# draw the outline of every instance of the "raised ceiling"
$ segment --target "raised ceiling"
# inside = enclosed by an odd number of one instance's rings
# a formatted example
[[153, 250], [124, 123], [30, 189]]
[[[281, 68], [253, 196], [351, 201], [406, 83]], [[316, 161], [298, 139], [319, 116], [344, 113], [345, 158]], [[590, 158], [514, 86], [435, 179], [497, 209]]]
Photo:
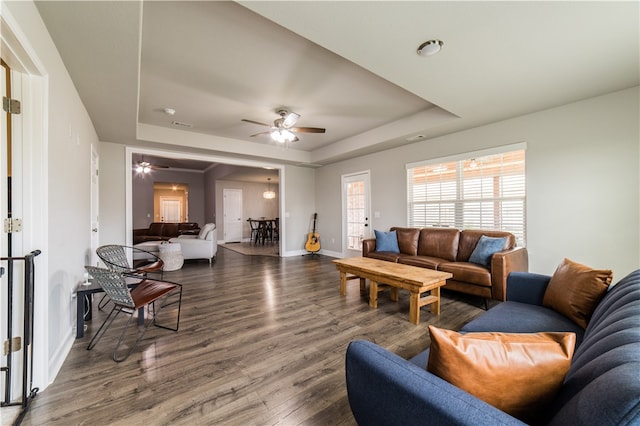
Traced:
[[[409, 143], [420, 134], [423, 142], [433, 137], [639, 85], [639, 2], [501, 2], [371, 1], [237, 2], [219, 1], [173, 2], [42, 1], [36, 3], [102, 141], [250, 158], [293, 164], [324, 164]], [[285, 148], [263, 136], [251, 137], [265, 128], [239, 121], [244, 118], [271, 124], [279, 107], [287, 107], [301, 115], [298, 125], [327, 128], [326, 134], [301, 134], [300, 141]], [[429, 59], [416, 55], [417, 45], [433, 37], [444, 41], [443, 51]], [[168, 107], [176, 110], [174, 117], [161, 112]], [[173, 120], [193, 127], [176, 126]]]

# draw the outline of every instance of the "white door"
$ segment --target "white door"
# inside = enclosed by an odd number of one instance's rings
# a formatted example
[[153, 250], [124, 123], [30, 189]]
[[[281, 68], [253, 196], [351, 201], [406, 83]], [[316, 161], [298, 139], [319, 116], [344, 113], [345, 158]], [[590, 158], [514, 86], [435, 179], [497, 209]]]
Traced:
[[93, 145], [91, 147], [91, 175], [90, 179], [91, 215], [91, 253], [92, 257], [91, 262], [92, 265], [98, 265], [98, 258], [96, 254], [96, 250], [99, 244], [99, 166], [99, 157]]
[[343, 252], [345, 257], [354, 257], [362, 255], [362, 240], [371, 237], [370, 220], [370, 176], [369, 171], [356, 173], [342, 176], [342, 190], [343, 244]]
[[162, 221], [169, 223], [182, 222], [181, 218], [182, 204], [182, 200], [178, 198], [170, 197], [160, 197], [159, 201]]
[[241, 242], [242, 238], [243, 222], [242, 216], [243, 200], [243, 193], [241, 189], [223, 189], [223, 209], [224, 219], [223, 223], [224, 229], [224, 243], [237, 242]]

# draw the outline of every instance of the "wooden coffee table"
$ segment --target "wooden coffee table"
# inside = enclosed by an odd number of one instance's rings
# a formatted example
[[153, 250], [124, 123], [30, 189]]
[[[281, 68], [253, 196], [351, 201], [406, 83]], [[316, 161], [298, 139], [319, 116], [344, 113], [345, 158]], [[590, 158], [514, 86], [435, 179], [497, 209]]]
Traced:
[[[431, 304], [431, 312], [440, 315], [440, 288], [446, 284], [446, 280], [452, 277], [452, 274], [425, 268], [395, 263], [366, 257], [356, 257], [333, 260], [340, 273], [340, 295], [346, 295], [346, 281], [359, 276], [361, 291], [363, 287], [365, 278], [370, 280], [369, 297], [369, 305], [373, 308], [377, 308], [378, 287], [381, 283], [392, 287], [392, 300], [397, 300], [397, 289], [410, 290], [410, 304], [409, 321], [414, 324], [419, 324], [420, 307]], [[424, 297], [420, 296], [426, 292], [431, 293]], [[353, 275], [349, 278], [347, 274]]]

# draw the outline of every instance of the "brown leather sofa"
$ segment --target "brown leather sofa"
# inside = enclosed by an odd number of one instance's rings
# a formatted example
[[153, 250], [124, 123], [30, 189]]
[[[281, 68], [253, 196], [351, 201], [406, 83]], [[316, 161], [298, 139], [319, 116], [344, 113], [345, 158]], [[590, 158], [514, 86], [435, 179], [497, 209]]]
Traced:
[[150, 224], [149, 228], [143, 229], [135, 229], [133, 232], [133, 243], [136, 244], [149, 241], [167, 241], [171, 238], [177, 237], [181, 235], [198, 234], [200, 230], [199, 225], [194, 222], [174, 223], [154, 222]]
[[[485, 298], [502, 301], [506, 300], [506, 280], [510, 272], [517, 271], [528, 272], [528, 253], [525, 247], [516, 247], [516, 240], [513, 234], [501, 231], [461, 230], [449, 228], [403, 228], [395, 227], [390, 229], [396, 231], [400, 253], [384, 252], [376, 252], [376, 239], [367, 239], [363, 240], [363, 256], [453, 273], [453, 278], [448, 280], [444, 288]], [[497, 238], [506, 237], [506, 243], [503, 250], [492, 255], [490, 268], [468, 261], [482, 235]]]

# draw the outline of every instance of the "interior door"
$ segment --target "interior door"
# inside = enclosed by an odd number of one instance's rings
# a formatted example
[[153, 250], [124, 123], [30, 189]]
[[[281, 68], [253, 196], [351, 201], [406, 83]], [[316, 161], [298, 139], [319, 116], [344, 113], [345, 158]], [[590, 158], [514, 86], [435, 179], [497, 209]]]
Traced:
[[243, 219], [242, 217], [243, 199], [243, 191], [240, 189], [232, 189], [226, 188], [223, 190], [224, 238], [225, 243], [236, 242], [242, 242]]
[[98, 265], [98, 258], [96, 254], [96, 250], [99, 245], [99, 167], [99, 157], [93, 145], [91, 147], [91, 175], [90, 179], [91, 203], [91, 252], [92, 254], [91, 265]]
[[160, 197], [160, 206], [162, 221], [170, 223], [181, 222], [182, 200], [178, 198], [168, 197]]
[[369, 171], [356, 173], [342, 176], [342, 183], [343, 251], [345, 257], [354, 257], [362, 255], [362, 240], [371, 237], [370, 220], [370, 175]]

